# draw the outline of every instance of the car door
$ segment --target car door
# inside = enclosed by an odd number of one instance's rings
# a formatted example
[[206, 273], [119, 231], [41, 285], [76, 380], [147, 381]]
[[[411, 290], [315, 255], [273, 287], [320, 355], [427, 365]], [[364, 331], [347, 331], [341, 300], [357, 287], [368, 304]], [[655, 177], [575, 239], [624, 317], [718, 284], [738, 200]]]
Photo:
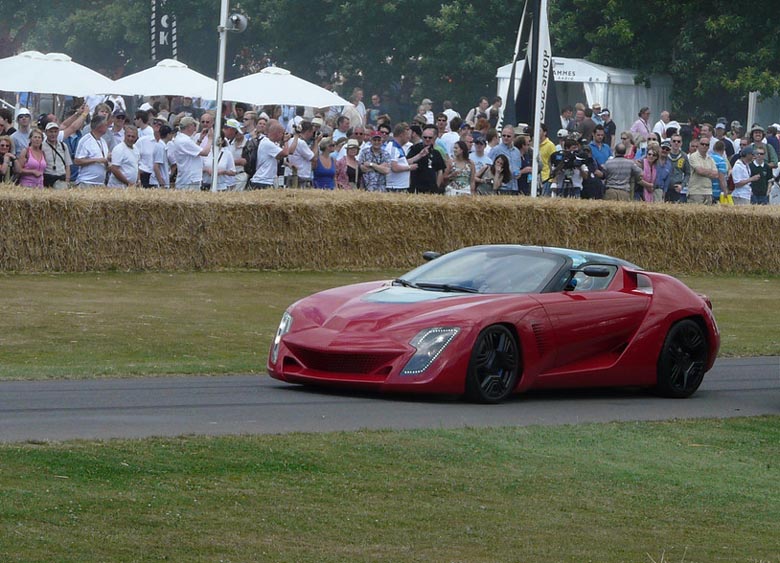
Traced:
[[647, 311], [651, 298], [649, 294], [631, 288], [617, 287], [613, 279], [618, 270], [617, 266], [609, 266], [613, 272], [609, 278], [594, 278], [587, 281], [592, 285], [580, 284], [576, 290], [542, 293], [536, 297], [549, 316], [554, 333], [557, 350], [554, 367], [550, 372], [557, 372], [611, 364], [619, 356], [638, 329]]

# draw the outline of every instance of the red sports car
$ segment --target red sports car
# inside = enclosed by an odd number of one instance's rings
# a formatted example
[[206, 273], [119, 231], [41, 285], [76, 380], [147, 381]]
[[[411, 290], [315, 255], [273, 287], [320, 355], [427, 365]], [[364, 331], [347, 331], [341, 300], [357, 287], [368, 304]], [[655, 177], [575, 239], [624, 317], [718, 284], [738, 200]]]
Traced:
[[718, 354], [719, 336], [710, 301], [671, 276], [645, 271], [626, 261], [599, 254], [568, 249], [512, 245], [488, 245], [464, 248], [444, 255], [426, 252], [429, 262], [394, 280], [351, 285], [320, 292], [296, 302], [284, 313], [269, 353], [267, 368], [270, 376], [290, 383], [335, 385], [391, 391], [461, 394], [476, 402], [497, 403], [513, 393], [533, 388], [604, 386], [638, 386], [652, 388], [667, 397], [688, 397], [696, 391]]

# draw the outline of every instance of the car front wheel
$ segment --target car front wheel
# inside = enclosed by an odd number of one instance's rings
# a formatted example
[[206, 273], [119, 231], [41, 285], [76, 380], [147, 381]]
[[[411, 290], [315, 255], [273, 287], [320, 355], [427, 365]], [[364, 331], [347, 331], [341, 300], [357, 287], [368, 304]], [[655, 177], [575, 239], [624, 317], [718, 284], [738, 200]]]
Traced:
[[703, 379], [707, 362], [708, 348], [705, 333], [699, 324], [691, 320], [687, 319], [674, 324], [669, 331], [663, 345], [658, 362], [657, 391], [663, 396], [674, 398], [683, 398], [691, 396], [699, 387]]
[[482, 403], [498, 403], [510, 395], [515, 388], [518, 376], [519, 364], [519, 351], [517, 342], [512, 332], [502, 325], [493, 325], [484, 329], [476, 339], [472, 352], [467, 373], [465, 391], [466, 398], [472, 401]]

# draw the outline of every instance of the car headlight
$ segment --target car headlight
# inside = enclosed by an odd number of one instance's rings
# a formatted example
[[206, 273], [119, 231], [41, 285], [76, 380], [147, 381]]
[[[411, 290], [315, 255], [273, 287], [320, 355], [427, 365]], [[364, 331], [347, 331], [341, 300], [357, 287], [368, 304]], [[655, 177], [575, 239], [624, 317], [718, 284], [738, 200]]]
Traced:
[[458, 327], [437, 327], [422, 330], [410, 341], [410, 345], [416, 348], [416, 352], [406, 365], [400, 375], [416, 375], [425, 371], [437, 358], [460, 331]]
[[271, 354], [271, 363], [275, 364], [278, 358], [279, 348], [282, 337], [289, 332], [292, 326], [293, 318], [288, 312], [285, 312], [282, 317], [274, 339]]

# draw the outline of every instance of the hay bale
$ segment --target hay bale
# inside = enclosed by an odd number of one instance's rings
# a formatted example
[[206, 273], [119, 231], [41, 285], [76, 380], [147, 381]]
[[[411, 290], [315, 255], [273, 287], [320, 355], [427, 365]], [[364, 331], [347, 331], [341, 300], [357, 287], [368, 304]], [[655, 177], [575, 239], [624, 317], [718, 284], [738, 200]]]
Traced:
[[448, 251], [473, 244], [512, 243], [572, 247], [619, 256], [653, 270], [694, 273], [755, 273], [780, 271], [780, 254], [771, 234], [780, 228], [780, 209], [769, 207], [730, 208], [570, 200], [495, 197], [455, 198], [423, 195], [281, 190], [218, 194], [135, 189], [127, 190], [98, 189], [58, 191], [25, 189], [7, 185], [0, 188], [0, 270], [34, 272], [48, 271], [153, 270], [213, 270], [229, 268], [330, 270], [403, 269], [418, 264], [423, 250]]

